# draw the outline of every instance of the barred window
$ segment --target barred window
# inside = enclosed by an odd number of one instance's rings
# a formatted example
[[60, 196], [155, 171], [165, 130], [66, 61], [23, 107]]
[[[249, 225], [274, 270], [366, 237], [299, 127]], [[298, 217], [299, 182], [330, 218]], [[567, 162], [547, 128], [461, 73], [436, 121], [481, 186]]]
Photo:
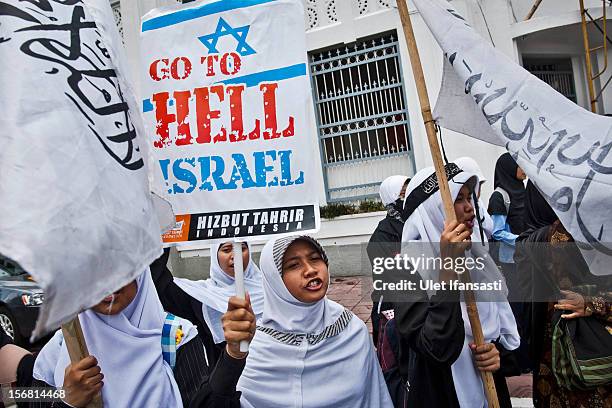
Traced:
[[[326, 178], [333, 168], [388, 158], [411, 155], [408, 128], [408, 113], [404, 96], [398, 40], [394, 32], [334, 48], [309, 53], [309, 61], [324, 174]], [[381, 179], [373, 180], [364, 176], [363, 183], [357, 185], [338, 182], [339, 186], [334, 186], [326, 179], [328, 190], [328, 200], [334, 201], [330, 193], [361, 187], [368, 187], [359, 194], [359, 198], [374, 197]], [[354, 198], [352, 194], [340, 194], [342, 201]], [[368, 171], [367, 166], [361, 166], [362, 171]], [[385, 177], [382, 173], [378, 178]]]
[[570, 58], [524, 58], [523, 61], [524, 68], [552, 87], [557, 91], [576, 103], [576, 96], [575, 85], [572, 67], [572, 62]]

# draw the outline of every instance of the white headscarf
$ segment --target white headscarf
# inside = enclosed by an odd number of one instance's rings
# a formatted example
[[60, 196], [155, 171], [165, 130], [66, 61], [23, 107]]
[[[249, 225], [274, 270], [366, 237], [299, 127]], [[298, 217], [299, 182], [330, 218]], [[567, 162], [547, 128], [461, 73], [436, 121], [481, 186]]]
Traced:
[[[340, 408], [393, 407], [366, 325], [342, 306], [324, 297], [316, 303], [309, 304], [298, 301], [286, 288], [281, 277], [282, 259], [288, 246], [299, 236], [269, 241], [262, 251], [260, 263], [263, 275], [265, 299], [263, 318], [250, 347], [245, 368], [236, 388], [242, 392], [241, 406], [249, 408], [302, 408], [329, 407]], [[323, 259], [327, 259], [322, 248], [312, 238], [301, 238], [310, 242], [322, 253]]]
[[465, 156], [452, 161], [465, 172], [474, 174], [478, 177], [479, 185], [487, 181], [487, 179], [481, 169], [477, 163], [473, 158]]
[[386, 206], [395, 202], [399, 198], [402, 188], [404, 184], [408, 179], [408, 177], [400, 175], [395, 175], [387, 178], [381, 183], [379, 192], [383, 205]]
[[[478, 187], [479, 191], [482, 184], [484, 184], [487, 180], [477, 162], [472, 157], [462, 157], [452, 161], [465, 172], [474, 174], [479, 178]], [[482, 227], [487, 238], [491, 238], [493, 231], [493, 220], [487, 211], [487, 207], [479, 197], [478, 204]]]
[[[461, 354], [451, 367], [458, 400], [461, 407], [470, 408], [486, 407], [487, 403], [480, 375], [473, 362], [473, 356], [468, 344], [474, 341], [465, 304], [461, 301], [461, 306], [466, 336]], [[439, 243], [444, 224], [445, 216], [439, 189], [417, 207], [405, 223], [401, 242], [431, 242], [430, 249], [432, 255], [439, 256]], [[477, 302], [478, 309], [485, 340], [489, 342], [499, 339], [502, 346], [508, 350], [515, 350], [520, 344], [520, 339], [513, 314], [507, 301], [501, 302]], [[466, 257], [480, 258], [484, 260], [485, 267], [481, 270], [475, 269], [471, 271], [472, 282], [491, 282], [502, 280], [506, 296], [507, 291], [503, 277], [488, 253], [487, 247], [482, 245], [479, 234], [475, 230], [471, 238], [473, 243], [470, 250], [466, 251]], [[462, 186], [472, 178], [477, 178], [476, 174], [464, 171], [452, 178], [449, 182], [452, 199], [456, 198]], [[406, 197], [435, 171], [433, 167], [428, 167], [418, 172], [412, 179], [407, 188]], [[432, 271], [424, 272], [418, 271], [422, 278], [427, 279], [438, 278], [427, 275]]]
[[[162, 358], [162, 330], [166, 317], [152, 280], [149, 269], [137, 278], [137, 295], [126, 308], [116, 315], [107, 315], [99, 314], [90, 309], [80, 314], [79, 318], [89, 353], [96, 358], [104, 376], [102, 392], [103, 404], [108, 407], [182, 407], [181, 396], [171, 368]], [[35, 362], [33, 377], [55, 387], [63, 386], [65, 368], [71, 363], [60, 329], [54, 336], [41, 350]], [[187, 320], [177, 318], [181, 323], [184, 335], [179, 347], [187, 343], [197, 335], [197, 329]]]
[[[217, 344], [225, 341], [221, 319], [222, 315], [226, 312], [229, 298], [236, 295], [235, 279], [223, 271], [218, 260], [218, 252], [222, 244], [211, 245], [211, 252], [210, 279], [194, 281], [188, 279], [174, 278], [174, 282], [189, 295], [202, 302], [204, 318]], [[264, 300], [261, 273], [253, 261], [249, 250], [249, 260], [244, 272], [245, 291], [249, 293], [252, 307], [258, 321], [263, 313], [263, 306]]]

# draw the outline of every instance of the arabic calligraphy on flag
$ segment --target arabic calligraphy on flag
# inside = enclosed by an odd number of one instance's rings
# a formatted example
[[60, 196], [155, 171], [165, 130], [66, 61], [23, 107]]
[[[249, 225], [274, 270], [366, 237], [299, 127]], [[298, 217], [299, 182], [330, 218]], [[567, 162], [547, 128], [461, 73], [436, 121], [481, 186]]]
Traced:
[[581, 251], [594, 274], [612, 274], [609, 266], [612, 253], [612, 210], [610, 190], [612, 186], [612, 158], [609, 154], [612, 147], [612, 118], [596, 115], [580, 107], [528, 72], [493, 47], [469, 26], [446, 0], [413, 0], [421, 16], [440, 45], [448, 62], [435, 114], [442, 126], [507, 148], [548, 201], [565, 227], [581, 245]]
[[36, 337], [56, 327], [84, 309], [90, 307], [140, 274], [161, 254], [160, 228], [149, 194], [146, 165], [139, 138], [143, 133], [138, 106], [124, 75], [126, 71], [122, 57], [122, 46], [108, 0], [15, 2], [0, 3], [0, 106], [4, 107], [0, 121], [0, 253], [19, 263], [45, 289], [45, 299], [35, 333]]

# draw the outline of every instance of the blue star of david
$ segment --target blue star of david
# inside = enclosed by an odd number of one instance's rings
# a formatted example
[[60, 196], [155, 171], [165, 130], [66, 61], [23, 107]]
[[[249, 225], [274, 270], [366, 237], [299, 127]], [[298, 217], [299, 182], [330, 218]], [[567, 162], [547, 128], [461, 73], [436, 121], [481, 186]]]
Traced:
[[232, 28], [223, 18], [219, 18], [218, 24], [214, 33], [202, 36], [197, 38], [207, 47], [209, 53], [220, 53], [217, 49], [217, 44], [220, 38], [224, 36], [230, 35], [236, 39], [238, 43], [236, 50], [241, 56], [245, 56], [255, 54], [256, 52], [252, 47], [247, 44], [246, 39], [249, 31], [250, 25]]

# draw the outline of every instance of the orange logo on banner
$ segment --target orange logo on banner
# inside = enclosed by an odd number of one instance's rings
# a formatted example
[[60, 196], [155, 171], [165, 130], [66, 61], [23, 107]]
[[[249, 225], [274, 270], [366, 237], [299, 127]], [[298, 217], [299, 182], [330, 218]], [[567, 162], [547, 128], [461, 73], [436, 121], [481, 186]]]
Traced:
[[163, 242], [168, 243], [173, 242], [177, 242], [188, 241], [188, 237], [190, 224], [190, 215], [176, 215], [176, 226], [172, 229], [162, 235]]

